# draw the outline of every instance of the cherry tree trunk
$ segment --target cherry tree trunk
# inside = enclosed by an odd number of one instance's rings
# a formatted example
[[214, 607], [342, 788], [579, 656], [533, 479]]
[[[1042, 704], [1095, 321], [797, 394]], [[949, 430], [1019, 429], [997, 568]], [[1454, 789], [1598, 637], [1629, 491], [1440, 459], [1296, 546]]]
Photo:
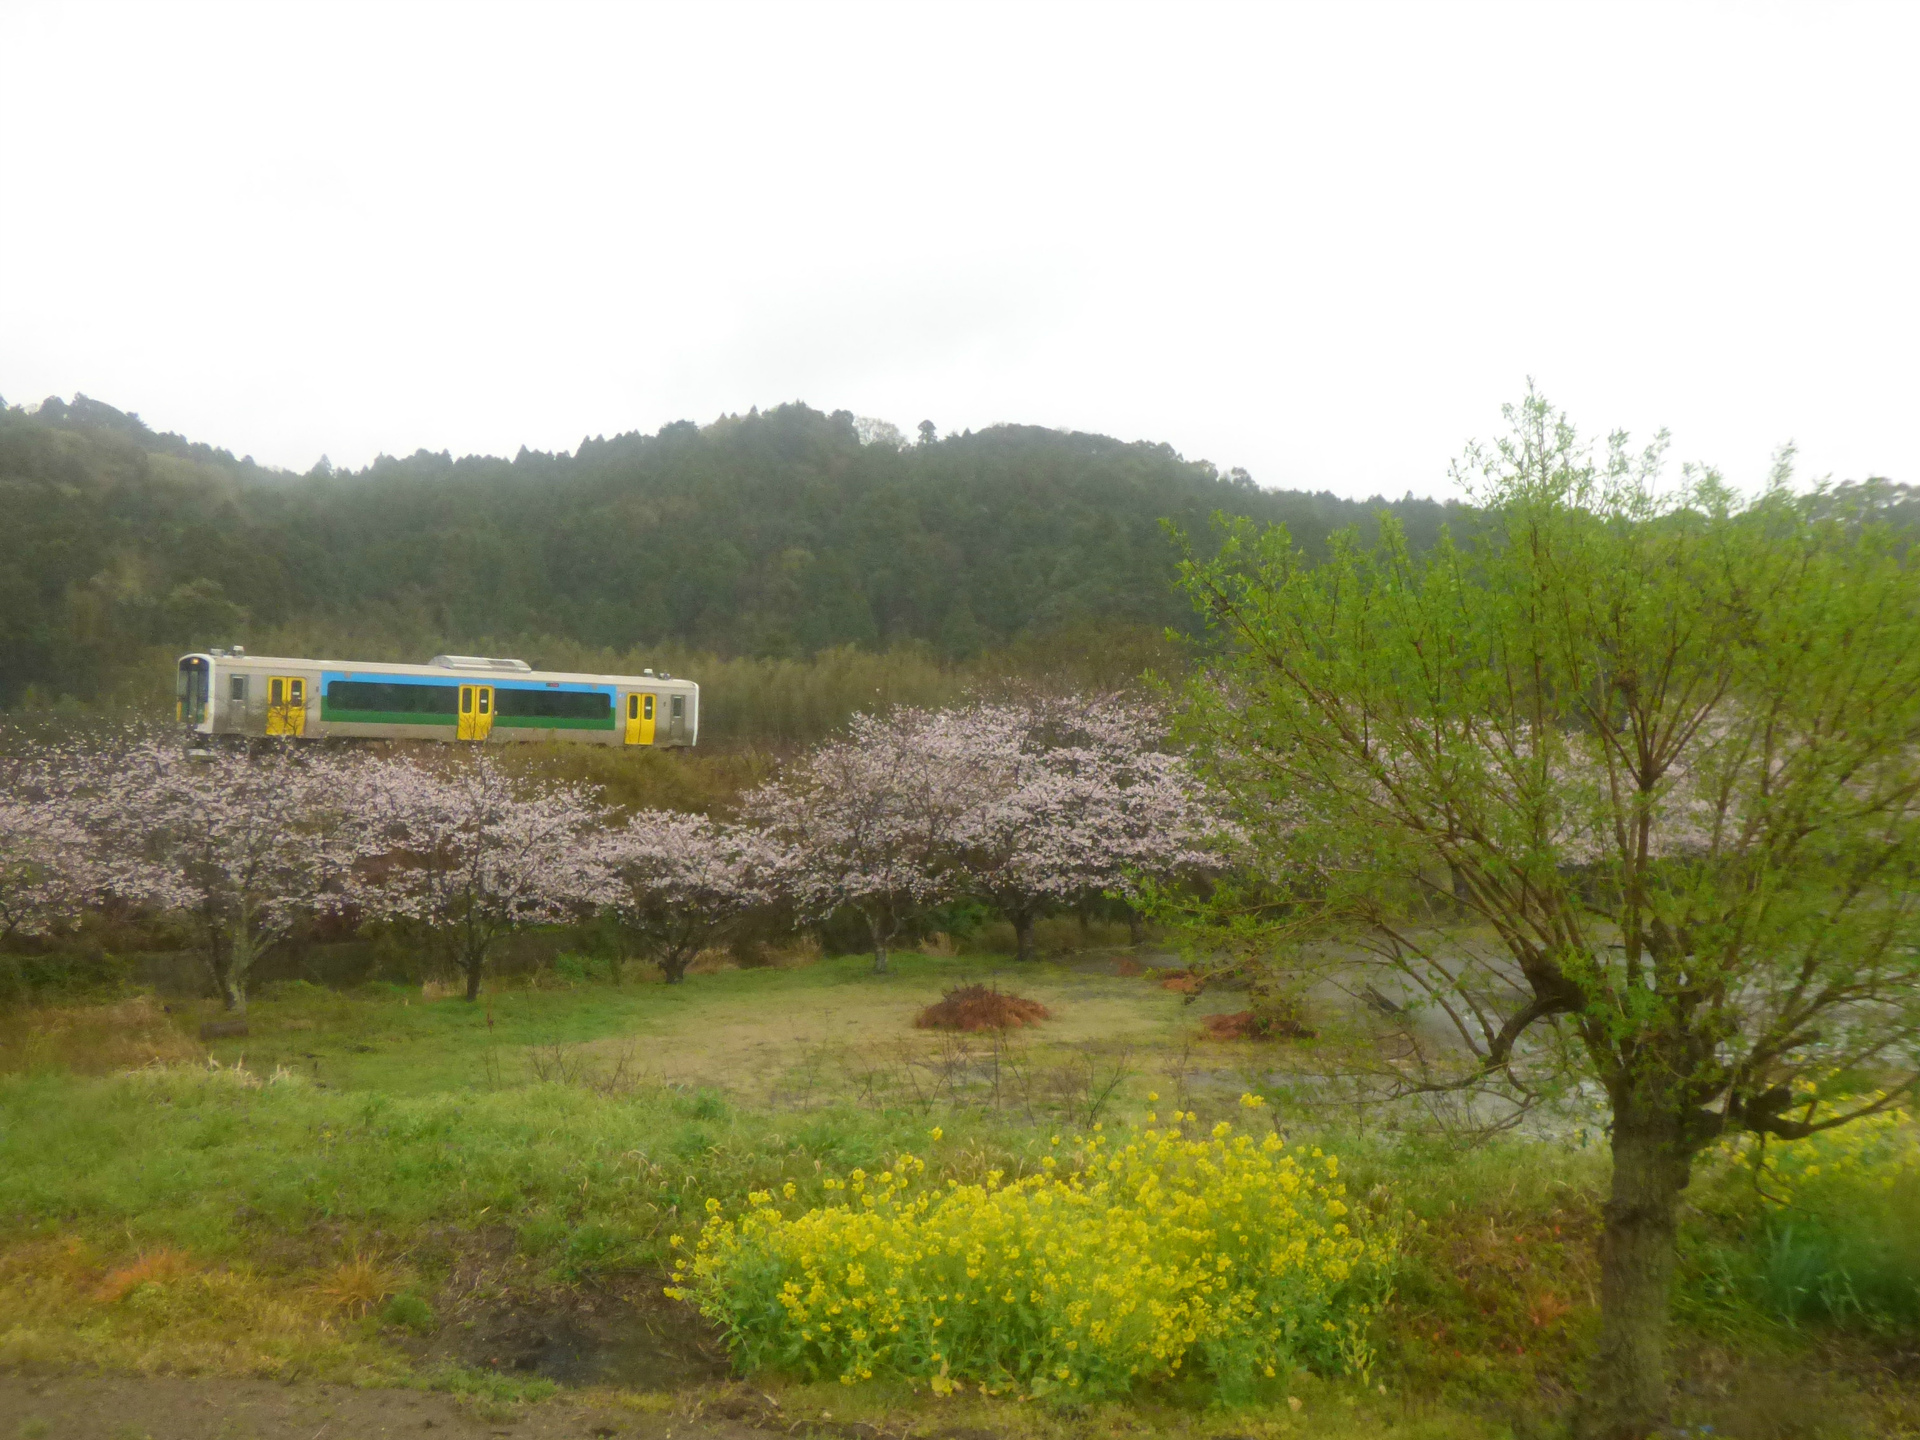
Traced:
[[1587, 1440], [1644, 1440], [1661, 1425], [1666, 1406], [1666, 1341], [1670, 1285], [1675, 1265], [1678, 1203], [1689, 1181], [1692, 1150], [1673, 1118], [1636, 1113], [1632, 1107], [1616, 1106], [1612, 1141], [1613, 1171], [1610, 1195], [1604, 1206], [1601, 1242], [1601, 1335], [1589, 1376], [1589, 1390], [1578, 1431]]
[[1127, 913], [1131, 945], [1138, 947], [1146, 942], [1146, 927], [1144, 917], [1136, 910], [1129, 907]]
[[461, 958], [466, 981], [464, 997], [468, 1002], [476, 1002], [480, 994], [484, 957], [483, 953], [469, 952]]
[[1017, 910], [1009, 913], [1016, 935], [1016, 959], [1020, 961], [1030, 961], [1036, 958], [1035, 929], [1035, 917], [1031, 911]]
[[873, 948], [875, 974], [887, 974], [889, 969], [889, 942], [896, 927], [885, 922], [878, 911], [868, 914], [869, 925]]
[[244, 1017], [247, 1010], [247, 978], [253, 959], [253, 945], [250, 937], [244, 934], [244, 921], [242, 932], [234, 937], [224, 972], [220, 977], [224, 1009]]

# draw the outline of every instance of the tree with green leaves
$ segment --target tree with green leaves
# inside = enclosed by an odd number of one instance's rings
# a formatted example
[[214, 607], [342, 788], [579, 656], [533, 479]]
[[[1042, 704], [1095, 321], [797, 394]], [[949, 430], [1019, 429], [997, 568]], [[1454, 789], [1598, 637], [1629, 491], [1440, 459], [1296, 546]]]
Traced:
[[1607, 1110], [1613, 1170], [1600, 1241], [1602, 1324], [1581, 1407], [1583, 1434], [1620, 1440], [1651, 1434], [1665, 1407], [1666, 1320], [1679, 1204], [1702, 1151], [1740, 1133], [1791, 1140], [1892, 1107], [1914, 1089], [1920, 1029], [1920, 577], [1906, 532], [1874, 512], [1872, 487], [1794, 493], [1784, 457], [1761, 494], [1743, 499], [1710, 470], [1662, 481], [1663, 440], [1636, 456], [1618, 434], [1597, 460], [1562, 416], [1530, 394], [1497, 447], [1470, 450], [1460, 473], [1483, 508], [1471, 537], [1447, 537], [1417, 557], [1390, 516], [1371, 545], [1350, 533], [1312, 564], [1282, 528], [1233, 523], [1217, 559], [1188, 558], [1183, 580], [1223, 642], [1218, 661], [1190, 690], [1183, 724], [1247, 833], [1256, 880], [1217, 892], [1212, 921], [1284, 956], [1334, 934], [1357, 943], [1397, 990], [1444, 1022], [1459, 1043], [1405, 1062], [1402, 1090], [1505, 1087], [1509, 1094], [1599, 1097]]

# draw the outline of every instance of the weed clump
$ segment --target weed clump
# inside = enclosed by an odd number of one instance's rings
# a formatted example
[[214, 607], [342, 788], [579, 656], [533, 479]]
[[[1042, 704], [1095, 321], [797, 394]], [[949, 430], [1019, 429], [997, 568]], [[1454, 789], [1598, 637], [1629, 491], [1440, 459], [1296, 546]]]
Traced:
[[980, 984], [971, 984], [946, 991], [941, 1000], [923, 1009], [915, 1022], [916, 1028], [954, 1030], [971, 1032], [1017, 1028], [1052, 1018], [1049, 1009], [1039, 1002]]
[[1369, 1324], [1386, 1293], [1399, 1242], [1394, 1226], [1350, 1211], [1335, 1156], [1292, 1152], [1275, 1134], [1258, 1141], [1223, 1122], [1198, 1139], [1176, 1128], [1148, 1128], [1116, 1141], [1096, 1132], [1050, 1154], [1036, 1173], [1010, 1182], [997, 1170], [979, 1184], [922, 1187], [925, 1163], [909, 1152], [877, 1176], [858, 1170], [827, 1185], [844, 1199], [788, 1216], [770, 1191], [754, 1192], [737, 1220], [709, 1199], [709, 1218], [670, 1290], [725, 1326], [742, 1368], [770, 1365], [851, 1384], [883, 1372], [925, 1380], [941, 1395], [969, 1380], [990, 1393], [1110, 1395], [1188, 1374], [1205, 1374], [1229, 1397], [1300, 1366], [1368, 1379], [1374, 1360]]

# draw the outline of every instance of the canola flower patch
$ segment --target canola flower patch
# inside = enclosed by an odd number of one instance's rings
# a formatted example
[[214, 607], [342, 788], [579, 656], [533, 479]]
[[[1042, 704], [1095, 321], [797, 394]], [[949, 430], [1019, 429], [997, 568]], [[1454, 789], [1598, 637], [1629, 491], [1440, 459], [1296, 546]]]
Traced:
[[1110, 1394], [1192, 1373], [1210, 1377], [1229, 1395], [1300, 1366], [1365, 1378], [1372, 1364], [1369, 1321], [1387, 1296], [1398, 1237], [1390, 1223], [1367, 1220], [1348, 1205], [1337, 1159], [1316, 1149], [1298, 1155], [1273, 1134], [1257, 1140], [1225, 1123], [1192, 1138], [1172, 1126], [1077, 1137], [1043, 1160], [1039, 1173], [1012, 1181], [995, 1172], [982, 1184], [929, 1184], [923, 1159], [902, 1153], [889, 1170], [830, 1182], [840, 1199], [790, 1215], [770, 1191], [755, 1192], [738, 1217], [709, 1200], [707, 1222], [675, 1274], [675, 1294], [727, 1328], [738, 1361], [853, 1382], [886, 1373], [922, 1379], [940, 1394], [972, 1381], [988, 1392]]
[[[1894, 1108], [1792, 1142], [1742, 1135], [1721, 1145], [1725, 1157], [1757, 1169], [1763, 1195], [1775, 1208], [1791, 1208], [1808, 1192], [1822, 1187], [1890, 1190], [1903, 1181], [1920, 1178], [1920, 1128], [1906, 1109]], [[1813, 1101], [1811, 1087], [1802, 1087], [1809, 1103], [1807, 1118], [1825, 1120], [1836, 1107]], [[1876, 1102], [1885, 1098], [1877, 1093], [1863, 1098]]]

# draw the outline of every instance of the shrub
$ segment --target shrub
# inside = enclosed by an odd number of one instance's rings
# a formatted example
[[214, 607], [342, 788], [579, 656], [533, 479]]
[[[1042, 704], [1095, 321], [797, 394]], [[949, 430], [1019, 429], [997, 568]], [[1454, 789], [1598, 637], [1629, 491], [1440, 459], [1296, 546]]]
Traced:
[[426, 1300], [413, 1291], [406, 1291], [392, 1297], [382, 1310], [381, 1317], [384, 1322], [395, 1327], [404, 1328], [420, 1335], [430, 1334], [436, 1326], [436, 1315]]
[[765, 1190], [734, 1220], [709, 1199], [709, 1217], [672, 1290], [726, 1327], [738, 1360], [854, 1382], [884, 1372], [926, 1379], [939, 1394], [972, 1380], [989, 1392], [1115, 1394], [1154, 1381], [1205, 1373], [1229, 1396], [1299, 1366], [1366, 1375], [1372, 1363], [1369, 1319], [1384, 1298], [1398, 1238], [1390, 1224], [1364, 1224], [1348, 1209], [1335, 1156], [1291, 1154], [1276, 1135], [1257, 1142], [1223, 1122], [1206, 1138], [1187, 1139], [1179, 1129], [1144, 1129], [1113, 1145], [1102, 1133], [1074, 1140], [1063, 1164], [1049, 1155], [1034, 1175], [1010, 1181], [996, 1170], [981, 1184], [926, 1186], [924, 1161], [903, 1153], [888, 1171], [830, 1182], [845, 1198], [789, 1217]]
[[1722, 1149], [1740, 1168], [1724, 1174], [1718, 1192], [1702, 1197], [1726, 1233], [1706, 1259], [1717, 1287], [1731, 1287], [1787, 1323], [1814, 1322], [1879, 1329], [1911, 1327], [1920, 1320], [1920, 1126], [1905, 1111], [1893, 1110], [1800, 1140], [1760, 1144], [1749, 1136]]

